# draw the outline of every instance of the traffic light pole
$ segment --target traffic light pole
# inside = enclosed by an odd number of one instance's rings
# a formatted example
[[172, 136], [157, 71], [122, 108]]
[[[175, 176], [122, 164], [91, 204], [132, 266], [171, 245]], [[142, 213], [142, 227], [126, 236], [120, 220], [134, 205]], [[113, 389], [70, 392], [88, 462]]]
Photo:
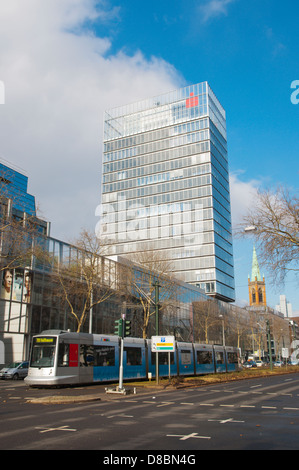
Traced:
[[123, 391], [123, 358], [124, 344], [124, 340], [125, 322], [125, 315], [126, 314], [122, 315], [122, 329], [121, 342], [120, 359], [119, 378], [119, 391]]
[[122, 337], [121, 339], [121, 346], [120, 361], [119, 378], [119, 390], [122, 391], [123, 389], [123, 357], [124, 341]]
[[[126, 395], [127, 392], [123, 386], [123, 371], [124, 349], [124, 337], [131, 335], [131, 321], [126, 321], [126, 314], [122, 313], [120, 319], [115, 321], [115, 333], [120, 339], [120, 351], [119, 374], [119, 383], [118, 387], [112, 389], [110, 388], [106, 388], [106, 393], [120, 393]], [[135, 393], [136, 388], [133, 392]]]

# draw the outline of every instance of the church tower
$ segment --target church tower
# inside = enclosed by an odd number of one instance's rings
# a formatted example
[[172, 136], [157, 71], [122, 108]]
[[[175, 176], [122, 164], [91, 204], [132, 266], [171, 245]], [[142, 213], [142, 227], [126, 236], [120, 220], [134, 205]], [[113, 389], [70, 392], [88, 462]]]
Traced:
[[249, 300], [250, 306], [266, 306], [266, 297], [265, 278], [262, 279], [261, 277], [255, 246], [253, 250], [252, 267], [252, 271], [251, 276], [252, 277], [248, 276]]

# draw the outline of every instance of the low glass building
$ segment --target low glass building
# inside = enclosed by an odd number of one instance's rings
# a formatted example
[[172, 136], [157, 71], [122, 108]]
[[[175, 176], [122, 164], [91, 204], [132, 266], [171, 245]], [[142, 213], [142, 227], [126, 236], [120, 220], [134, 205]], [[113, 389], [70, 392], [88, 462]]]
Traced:
[[[56, 329], [76, 331], [77, 325], [75, 320], [66, 301], [59, 296], [53, 282], [53, 276], [48, 265], [44, 265], [37, 259], [33, 257], [29, 266], [2, 270], [2, 288], [0, 298], [0, 341], [5, 344], [6, 360], [27, 359], [32, 336], [44, 330]], [[206, 296], [199, 288], [177, 281], [173, 286], [174, 295], [170, 301], [163, 285], [160, 290], [159, 315], [159, 334], [174, 335], [178, 340], [194, 341], [193, 302], [206, 300]], [[119, 319], [122, 313], [126, 313], [128, 319], [132, 321], [132, 336], [143, 337], [143, 313], [139, 295], [133, 290], [125, 297], [115, 286], [115, 290], [102, 302], [94, 306], [88, 314], [81, 331], [95, 333], [114, 334], [115, 320]], [[50, 256], [62, 264], [68, 263], [70, 259], [70, 253], [75, 251], [76, 247], [47, 236], [45, 240], [45, 246]], [[115, 278], [127, 265], [126, 260], [103, 258], [107, 280]], [[156, 326], [154, 311], [154, 306], [152, 312], [147, 330], [147, 337], [155, 336]], [[141, 268], [132, 266], [132, 270], [137, 271]], [[76, 313], [80, 314], [80, 304]], [[164, 301], [167, 296], [167, 302]]]
[[[248, 322], [249, 313], [245, 310], [209, 296], [198, 285], [173, 278], [169, 281], [167, 277], [136, 264], [121, 256], [104, 257], [98, 255], [99, 275], [92, 285], [92, 298], [99, 296], [104, 289], [109, 289], [109, 294], [87, 311], [86, 319], [80, 331], [103, 334], [115, 334], [115, 322], [123, 313], [132, 323], [132, 336], [149, 338], [156, 334], [158, 325], [159, 335], [172, 335], [179, 341], [189, 341], [236, 346], [248, 347], [248, 337], [251, 346], [256, 335], [254, 330], [261, 321], [261, 315], [253, 317], [252, 322]], [[81, 269], [89, 254], [75, 246], [65, 243], [50, 236], [49, 224], [35, 216], [21, 210], [13, 193], [8, 200], [2, 192], [0, 216], [0, 280], [1, 284], [0, 299], [0, 366], [8, 362], [28, 359], [29, 350], [32, 336], [44, 330], [55, 329], [76, 331], [77, 323], [65, 298], [59, 294], [55, 277], [55, 267], [73, 266], [74, 260], [78, 260]], [[84, 282], [82, 276], [75, 277], [74, 309], [79, 316], [82, 309], [82, 293], [78, 294], [78, 289]], [[148, 323], [144, 329], [144, 298], [148, 299]], [[272, 320], [272, 335], [282, 331], [281, 324], [277, 328]], [[7, 179], [7, 171], [0, 176]], [[158, 296], [156, 289], [159, 284]], [[12, 183], [4, 182], [7, 186]], [[26, 201], [26, 190], [24, 196]]]

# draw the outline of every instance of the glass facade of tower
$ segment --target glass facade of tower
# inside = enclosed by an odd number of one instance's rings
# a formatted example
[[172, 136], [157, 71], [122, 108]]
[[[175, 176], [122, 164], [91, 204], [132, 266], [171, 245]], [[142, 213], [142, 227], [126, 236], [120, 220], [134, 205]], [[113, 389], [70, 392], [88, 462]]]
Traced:
[[206, 81], [156, 97], [106, 111], [105, 116], [102, 185], [102, 215], [100, 227], [101, 235], [113, 240], [113, 254], [124, 255], [158, 249], [166, 260], [172, 260], [174, 273], [181, 280], [201, 287], [210, 295], [228, 301], [234, 300], [234, 277], [231, 224], [225, 112]]
[[16, 170], [0, 162], [0, 196], [6, 198], [11, 198], [13, 205], [14, 209], [31, 215], [35, 215], [36, 213], [35, 197], [27, 193], [28, 181], [28, 177]]

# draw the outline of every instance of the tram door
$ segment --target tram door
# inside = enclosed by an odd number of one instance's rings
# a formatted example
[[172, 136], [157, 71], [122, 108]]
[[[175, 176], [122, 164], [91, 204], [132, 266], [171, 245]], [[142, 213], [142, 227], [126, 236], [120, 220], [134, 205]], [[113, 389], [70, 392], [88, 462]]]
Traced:
[[225, 349], [221, 346], [214, 346], [215, 360], [215, 372], [218, 373], [225, 373], [226, 371], [226, 362]]
[[57, 377], [68, 377], [67, 380], [68, 383], [77, 383], [79, 375], [78, 372], [79, 362], [78, 358], [79, 352], [79, 347], [78, 342], [71, 338], [61, 336], [59, 338], [58, 353], [56, 373]]
[[93, 382], [94, 357], [94, 350], [93, 341], [91, 337], [90, 340], [85, 339], [83, 343], [82, 341], [79, 346], [79, 373], [80, 383], [89, 383]]

